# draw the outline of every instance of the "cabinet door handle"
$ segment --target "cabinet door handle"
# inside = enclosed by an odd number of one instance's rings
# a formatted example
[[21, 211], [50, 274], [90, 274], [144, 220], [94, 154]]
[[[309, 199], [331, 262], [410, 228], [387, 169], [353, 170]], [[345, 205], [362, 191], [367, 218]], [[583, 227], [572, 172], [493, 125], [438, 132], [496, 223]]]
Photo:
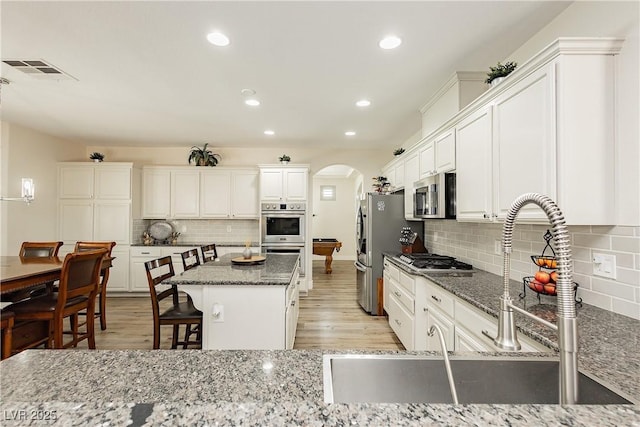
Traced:
[[401, 295], [398, 291], [394, 291], [394, 293], [397, 297], [401, 297]]
[[441, 301], [442, 300], [434, 295], [431, 295], [431, 298], [437, 302], [440, 303]]
[[402, 324], [398, 319], [394, 319], [395, 323], [399, 326], [402, 326]]
[[423, 312], [428, 312], [429, 311], [427, 307], [423, 307]]
[[481, 331], [482, 335], [483, 335], [488, 338], [489, 338], [492, 342], [495, 338], [491, 336], [487, 330], [483, 330]]
[[149, 252], [141, 252], [141, 254], [145, 255], [149, 255], [151, 253]]
[[489, 216], [486, 212], [484, 213], [483, 214], [483, 218], [488, 219], [489, 217]]

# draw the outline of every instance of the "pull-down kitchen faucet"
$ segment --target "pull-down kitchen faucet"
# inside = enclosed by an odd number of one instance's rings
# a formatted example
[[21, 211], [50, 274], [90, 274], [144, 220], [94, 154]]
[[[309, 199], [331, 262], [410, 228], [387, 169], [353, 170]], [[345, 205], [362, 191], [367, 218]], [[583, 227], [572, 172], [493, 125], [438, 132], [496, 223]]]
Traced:
[[[578, 379], [577, 356], [578, 352], [577, 335], [577, 323], [573, 287], [571, 252], [568, 233], [563, 214], [557, 206], [549, 197], [535, 193], [526, 193], [517, 198], [512, 204], [504, 221], [502, 237], [504, 292], [500, 299], [500, 309], [498, 329], [498, 335], [494, 341], [497, 347], [507, 350], [520, 350], [520, 345], [517, 336], [513, 312], [516, 311], [558, 332], [558, 344], [560, 352], [559, 390], [560, 404], [576, 404], [578, 399]], [[556, 287], [558, 297], [557, 314], [557, 326], [513, 305], [509, 292], [510, 255], [512, 250], [512, 238], [514, 223], [520, 209], [531, 202], [538, 205], [546, 214], [552, 226], [555, 241], [558, 272]]]

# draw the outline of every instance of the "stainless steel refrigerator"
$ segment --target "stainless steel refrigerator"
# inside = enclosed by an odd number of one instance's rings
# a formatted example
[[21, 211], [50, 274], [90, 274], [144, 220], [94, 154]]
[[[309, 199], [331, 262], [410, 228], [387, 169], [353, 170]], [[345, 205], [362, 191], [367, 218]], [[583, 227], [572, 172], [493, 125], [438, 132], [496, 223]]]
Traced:
[[373, 315], [378, 315], [377, 279], [383, 276], [383, 252], [397, 253], [401, 252], [401, 246], [399, 242], [400, 234], [403, 227], [408, 226], [421, 237], [423, 233], [423, 222], [409, 222], [404, 219], [404, 197], [403, 193], [384, 195], [373, 193], [368, 193], [365, 199], [361, 201], [357, 216], [356, 232], [357, 258], [355, 265], [357, 272], [357, 300], [364, 310]]

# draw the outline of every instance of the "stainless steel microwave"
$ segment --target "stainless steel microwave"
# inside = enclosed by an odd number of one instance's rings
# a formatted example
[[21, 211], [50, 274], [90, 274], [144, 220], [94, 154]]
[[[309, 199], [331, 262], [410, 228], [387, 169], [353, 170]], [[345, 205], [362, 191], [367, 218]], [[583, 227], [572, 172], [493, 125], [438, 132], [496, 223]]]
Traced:
[[414, 217], [419, 218], [456, 218], [456, 177], [455, 173], [442, 173], [428, 177], [413, 184], [413, 199]]

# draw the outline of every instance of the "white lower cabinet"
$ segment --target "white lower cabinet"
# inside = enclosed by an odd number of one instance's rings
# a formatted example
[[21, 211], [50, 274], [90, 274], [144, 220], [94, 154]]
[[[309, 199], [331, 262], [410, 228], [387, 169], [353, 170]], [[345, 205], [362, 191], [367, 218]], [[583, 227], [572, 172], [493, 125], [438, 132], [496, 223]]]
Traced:
[[146, 271], [144, 266], [145, 262], [160, 258], [162, 255], [162, 247], [132, 247], [130, 253], [130, 281], [128, 291], [135, 292], [145, 292], [149, 293], [149, 287], [146, 275]]
[[[448, 351], [471, 351], [480, 352], [487, 351], [494, 352], [502, 350], [495, 346], [491, 337], [497, 336], [497, 319], [457, 297], [425, 277], [409, 275], [385, 258], [384, 265], [385, 309], [389, 317], [389, 324], [407, 350], [427, 351], [442, 351], [438, 335], [428, 336], [429, 329], [434, 325], [439, 326], [443, 333], [444, 340]], [[518, 337], [522, 352], [549, 352], [553, 350], [520, 333]]]

